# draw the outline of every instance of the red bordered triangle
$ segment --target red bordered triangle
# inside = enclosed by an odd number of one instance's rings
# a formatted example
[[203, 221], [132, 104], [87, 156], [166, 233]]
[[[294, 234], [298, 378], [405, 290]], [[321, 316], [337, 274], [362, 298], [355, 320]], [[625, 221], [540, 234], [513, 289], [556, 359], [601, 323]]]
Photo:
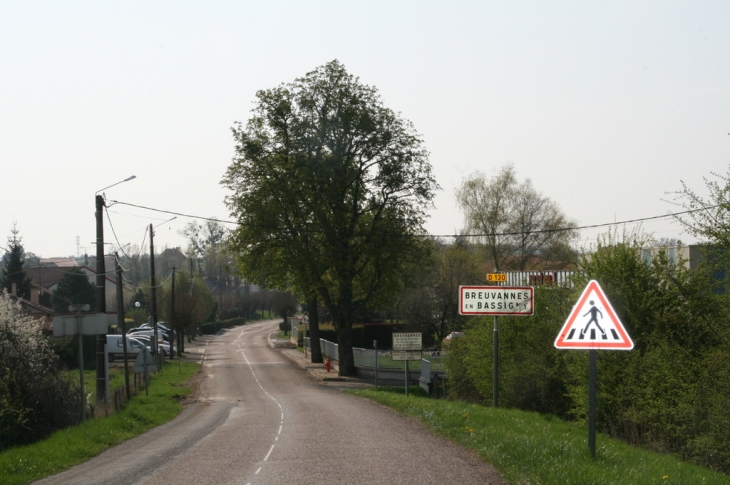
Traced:
[[586, 287], [571, 312], [554, 343], [555, 347], [559, 349], [581, 349], [630, 350], [634, 348], [632, 341], [597, 281], [591, 280]]

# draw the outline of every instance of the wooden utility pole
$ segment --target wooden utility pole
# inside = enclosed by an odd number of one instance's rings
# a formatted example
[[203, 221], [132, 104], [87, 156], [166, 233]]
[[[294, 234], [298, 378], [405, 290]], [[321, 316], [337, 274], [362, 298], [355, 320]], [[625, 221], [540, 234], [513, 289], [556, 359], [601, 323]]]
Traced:
[[[99, 313], [106, 313], [105, 274], [104, 247], [103, 222], [103, 208], [105, 205], [104, 200], [102, 195], [95, 195], [96, 213], [96, 247], [97, 251], [96, 258], [97, 308]], [[101, 402], [106, 400], [106, 375], [105, 354], [104, 349], [106, 342], [106, 334], [97, 335], [96, 356], [96, 401]]]
[[153, 344], [153, 350], [155, 353], [155, 357], [158, 363], [158, 367], [161, 368], [162, 364], [158, 358], [159, 352], [157, 339], [158, 329], [157, 325], [158, 321], [157, 308], [157, 302], [155, 266], [154, 240], [154, 229], [152, 224], [149, 225], [150, 237], [150, 260], [151, 282], [151, 314], [153, 322], [153, 336], [152, 340]]
[[[172, 277], [171, 290], [171, 311], [170, 316], [169, 329], [175, 332], [175, 289], [176, 269], [173, 265]], [[173, 360], [175, 352], [174, 345], [174, 338], [170, 338], [170, 359]], [[169, 336], [172, 337], [172, 335]]]
[[119, 257], [117, 253], [115, 253], [116, 271], [116, 277], [117, 317], [117, 326], [121, 329], [122, 335], [123, 352], [124, 362], [125, 388], [127, 399], [128, 401], [130, 398], [130, 388], [129, 381], [128, 358], [127, 351], [126, 328], [123, 298], [123, 288], [122, 269], [119, 261]]

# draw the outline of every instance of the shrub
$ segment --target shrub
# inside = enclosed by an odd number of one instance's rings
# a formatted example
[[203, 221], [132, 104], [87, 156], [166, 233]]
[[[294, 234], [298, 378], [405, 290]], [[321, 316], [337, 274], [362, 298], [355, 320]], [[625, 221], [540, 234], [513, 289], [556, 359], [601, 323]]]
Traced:
[[63, 377], [59, 358], [53, 352], [47, 340], [41, 333], [37, 321], [22, 312], [20, 305], [12, 301], [4, 291], [0, 296], [0, 437], [0, 449], [31, 442], [44, 437], [56, 430], [74, 424], [80, 420], [81, 397], [77, 386]]

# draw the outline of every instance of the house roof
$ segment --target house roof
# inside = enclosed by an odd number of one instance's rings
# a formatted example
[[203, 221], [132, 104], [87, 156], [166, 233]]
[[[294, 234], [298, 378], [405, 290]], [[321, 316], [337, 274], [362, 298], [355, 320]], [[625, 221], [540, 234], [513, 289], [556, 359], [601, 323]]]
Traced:
[[8, 293], [8, 297], [13, 301], [20, 302], [22, 308], [31, 313], [45, 316], [49, 314], [53, 313], [53, 309], [32, 303], [29, 301], [20, 297]]

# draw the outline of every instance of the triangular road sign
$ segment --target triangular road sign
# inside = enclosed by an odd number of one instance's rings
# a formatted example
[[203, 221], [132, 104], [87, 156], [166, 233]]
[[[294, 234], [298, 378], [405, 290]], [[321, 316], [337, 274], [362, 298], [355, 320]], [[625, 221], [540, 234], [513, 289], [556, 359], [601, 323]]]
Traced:
[[555, 341], [554, 346], [559, 349], [579, 349], [630, 350], [634, 348], [632, 341], [597, 281], [591, 280], [581, 295]]

